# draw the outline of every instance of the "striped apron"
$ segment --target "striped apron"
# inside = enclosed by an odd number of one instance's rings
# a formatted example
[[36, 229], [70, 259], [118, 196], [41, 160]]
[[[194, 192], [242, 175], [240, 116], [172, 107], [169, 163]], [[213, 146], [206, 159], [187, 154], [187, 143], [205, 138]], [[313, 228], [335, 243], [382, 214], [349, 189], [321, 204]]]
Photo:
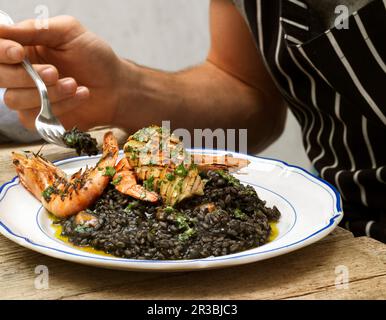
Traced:
[[320, 175], [339, 189], [345, 204], [346, 219], [343, 223], [357, 235], [368, 235], [386, 241], [386, 50], [386, 0], [374, 0], [349, 16], [339, 25], [325, 31], [313, 9], [301, 0], [235, 0], [234, 2], [246, 20], [253, 34], [258, 48], [271, 75], [301, 126], [304, 146], [313, 165]]

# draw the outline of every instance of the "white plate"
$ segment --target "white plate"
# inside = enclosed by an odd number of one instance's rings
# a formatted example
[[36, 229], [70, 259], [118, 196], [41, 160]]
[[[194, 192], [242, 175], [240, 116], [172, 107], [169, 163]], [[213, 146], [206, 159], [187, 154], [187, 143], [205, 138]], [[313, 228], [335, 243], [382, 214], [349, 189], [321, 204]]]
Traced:
[[[235, 154], [234, 156], [245, 158], [251, 161], [249, 167], [242, 170], [236, 177], [246, 184], [252, 185], [258, 193], [261, 199], [266, 200], [268, 206], [276, 205], [282, 213], [282, 217], [278, 225], [279, 235], [275, 241], [255, 249], [232, 255], [205, 259], [181, 261], [148, 261], [130, 260], [98, 255], [82, 251], [55, 238], [52, 223], [46, 211], [36, 199], [20, 185], [19, 179], [15, 178], [0, 188], [0, 232], [6, 237], [22, 246], [49, 256], [73, 262], [99, 267], [126, 270], [155, 271], [182, 271], [221, 268], [245, 264], [267, 259], [294, 251], [316, 242], [323, 238], [333, 231], [343, 217], [339, 193], [328, 183], [317, 178], [300, 168], [289, 165], [280, 161]], [[94, 166], [100, 157], [79, 157], [57, 162], [57, 165], [70, 174], [75, 172], [87, 165]], [[220, 151], [204, 151], [210, 154], [226, 154]], [[190, 152], [205, 153], [201, 149]]]

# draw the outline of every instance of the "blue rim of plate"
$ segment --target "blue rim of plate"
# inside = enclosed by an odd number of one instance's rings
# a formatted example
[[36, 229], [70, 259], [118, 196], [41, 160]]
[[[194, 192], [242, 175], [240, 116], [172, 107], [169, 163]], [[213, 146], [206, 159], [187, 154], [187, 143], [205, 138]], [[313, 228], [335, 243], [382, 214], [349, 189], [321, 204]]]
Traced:
[[[247, 157], [254, 158], [258, 160], [267, 160], [278, 165], [275, 165], [281, 169], [290, 168], [299, 170], [301, 172], [291, 171], [301, 175], [311, 182], [318, 185], [324, 189], [332, 196], [329, 190], [333, 192], [335, 196], [334, 201], [336, 205], [334, 213], [330, 219], [329, 223], [319, 230], [308, 236], [300, 240], [287, 245], [272, 249], [253, 253], [244, 252], [234, 255], [221, 257], [179, 261], [173, 260], [139, 260], [115, 258], [107, 258], [74, 253], [63, 250], [42, 245], [35, 242], [25, 237], [16, 234], [0, 220], [0, 228], [12, 236], [23, 240], [33, 246], [68, 255], [74, 257], [78, 257], [87, 260], [96, 260], [108, 262], [115, 262], [133, 264], [131, 263], [158, 264], [176, 264], [180, 265], [187, 264], [193, 264], [199, 262], [217, 262], [233, 260], [239, 260], [243, 258], [264, 254], [281, 250], [287, 248], [294, 247], [303, 242], [315, 237], [334, 226], [336, 222], [342, 220], [343, 214], [340, 194], [336, 188], [328, 182], [312, 174], [306, 170], [300, 167], [292, 165], [280, 160], [243, 154], [238, 154]], [[20, 184], [15, 182], [18, 180], [17, 176], [10, 181], [4, 184], [0, 188], [0, 195], [6, 189], [4, 194], [0, 199], [0, 203], [4, 199], [9, 189]], [[53, 162], [59, 165], [67, 164], [72, 162], [98, 158], [100, 155], [92, 157], [75, 157]], [[207, 150], [196, 149], [189, 150], [197, 153], [216, 154], [226, 153], [237, 155], [236, 153], [220, 150]], [[315, 178], [320, 183], [314, 182]]]

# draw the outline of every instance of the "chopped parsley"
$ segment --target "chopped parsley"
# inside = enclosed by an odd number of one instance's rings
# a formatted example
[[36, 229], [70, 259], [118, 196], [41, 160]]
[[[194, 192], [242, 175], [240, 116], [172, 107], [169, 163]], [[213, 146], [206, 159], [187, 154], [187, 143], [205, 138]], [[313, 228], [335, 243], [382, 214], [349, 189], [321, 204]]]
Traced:
[[182, 193], [183, 192], [184, 180], [180, 179], [180, 182], [179, 180], [177, 186], [179, 193]]
[[132, 153], [130, 157], [130, 159], [134, 161], [137, 160], [138, 160], [139, 157], [138, 156], [136, 153]]
[[189, 226], [187, 217], [181, 214], [177, 214], [176, 217], [176, 222], [179, 229], [186, 229], [190, 228]]
[[74, 230], [76, 233], [83, 234], [90, 232], [94, 231], [93, 230], [93, 228], [91, 228], [85, 225], [78, 225]]
[[126, 146], [124, 151], [129, 154], [130, 159], [133, 160], [133, 161], [138, 159], [139, 157], [139, 150], [138, 150], [135, 148], [129, 145]]
[[144, 128], [136, 132], [131, 138], [139, 142], [146, 142], [150, 140], [150, 138], [156, 134], [157, 134], [157, 131], [158, 127], [154, 126], [150, 126], [152, 127]]
[[235, 209], [234, 214], [235, 218], [242, 220], [246, 220], [247, 219], [247, 215], [239, 209], [237, 209], [239, 208]]
[[196, 234], [196, 230], [192, 229], [194, 228], [191, 228], [187, 229], [184, 233], [180, 234], [178, 238], [179, 238], [179, 241], [184, 242], [188, 241], [191, 238]]
[[105, 171], [104, 176], [114, 177], [116, 173], [116, 171], [114, 167], [107, 166], [109, 167], [106, 167]]
[[122, 176], [118, 176], [118, 178], [117, 178], [112, 181], [112, 185], [116, 186], [122, 181], [123, 177]]
[[168, 207], [165, 208], [164, 211], [166, 214], [171, 214], [175, 212], [173, 211], [175, 211], [173, 207], [168, 206]]
[[125, 210], [125, 212], [130, 213], [133, 209], [137, 208], [140, 204], [140, 202], [138, 201], [134, 201], [130, 203]]
[[185, 167], [183, 164], [181, 164], [175, 169], [175, 173], [177, 176], [185, 178], [188, 174], [189, 172]]
[[163, 186], [161, 185], [168, 182], [164, 180], [163, 180], [158, 180], [157, 184], [157, 188], [158, 190]]
[[166, 179], [171, 182], [175, 180], [176, 177], [174, 177], [176, 176], [170, 173], [169, 172], [166, 176]]
[[149, 191], [154, 191], [154, 186], [155, 180], [154, 176], [151, 176], [148, 180], [144, 181], [143, 184], [144, 188]]
[[56, 189], [52, 186], [49, 187], [42, 192], [42, 195], [44, 199], [46, 202], [50, 202], [51, 200], [52, 195], [56, 192]]
[[135, 150], [132, 146], [128, 145], [127, 145], [125, 149], [125, 152], [129, 153], [134, 152], [135, 152]]
[[194, 221], [189, 219], [184, 215], [179, 213], [179, 214], [176, 215], [176, 222], [179, 229], [184, 231], [179, 236], [179, 241], [184, 242], [188, 240], [195, 235], [197, 231], [189, 225], [189, 222], [194, 222]]
[[234, 177], [228, 173], [222, 170], [217, 170], [219, 171], [216, 171], [219, 175], [231, 185], [237, 187], [239, 187], [241, 182]]

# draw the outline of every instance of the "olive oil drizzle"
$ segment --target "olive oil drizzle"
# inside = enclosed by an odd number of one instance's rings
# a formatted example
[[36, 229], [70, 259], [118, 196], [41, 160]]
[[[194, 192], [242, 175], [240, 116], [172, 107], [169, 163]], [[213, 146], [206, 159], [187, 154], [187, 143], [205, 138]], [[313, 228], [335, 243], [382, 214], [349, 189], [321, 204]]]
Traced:
[[52, 226], [55, 232], [54, 234], [55, 238], [65, 243], [69, 246], [75, 249], [92, 254], [94, 254], [109, 257], [114, 257], [113, 255], [105, 253], [104, 251], [98, 250], [95, 249], [89, 246], [81, 247], [83, 246], [78, 246], [74, 245], [70, 242], [68, 237], [62, 235], [63, 229], [62, 225], [57, 224], [58, 220], [57, 218], [50, 214], [50, 220], [52, 220]]
[[271, 233], [269, 238], [268, 239], [268, 243], [272, 242], [278, 238], [279, 234], [278, 222], [271, 222], [270, 225], [271, 229]]

